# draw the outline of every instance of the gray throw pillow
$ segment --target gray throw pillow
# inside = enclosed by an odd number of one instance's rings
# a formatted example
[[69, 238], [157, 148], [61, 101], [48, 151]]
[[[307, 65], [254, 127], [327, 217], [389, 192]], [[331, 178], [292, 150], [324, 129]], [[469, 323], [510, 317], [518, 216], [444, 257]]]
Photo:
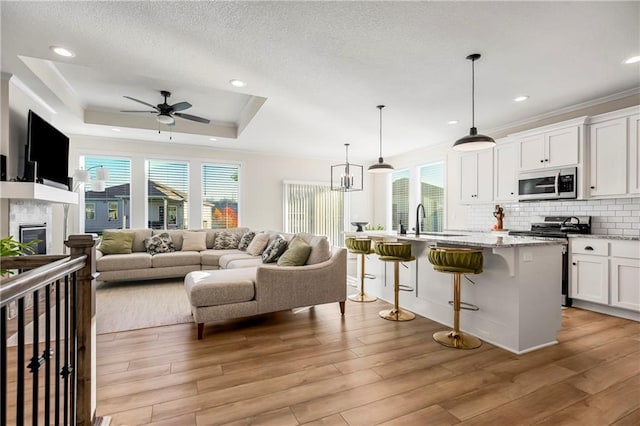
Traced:
[[262, 253], [262, 263], [272, 263], [277, 262], [278, 258], [284, 253], [287, 248], [287, 241], [281, 236], [277, 236]]
[[145, 250], [150, 254], [166, 253], [175, 251], [174, 245], [170, 235], [167, 232], [154, 235], [144, 240]]
[[228, 249], [234, 249], [238, 248], [239, 241], [240, 239], [238, 235], [232, 232], [225, 231], [221, 231], [216, 233], [214, 243], [212, 248], [217, 250]]
[[254, 231], [248, 231], [244, 233], [244, 234], [240, 239], [239, 243], [238, 244], [238, 249], [244, 251], [245, 251], [255, 236], [256, 235]]

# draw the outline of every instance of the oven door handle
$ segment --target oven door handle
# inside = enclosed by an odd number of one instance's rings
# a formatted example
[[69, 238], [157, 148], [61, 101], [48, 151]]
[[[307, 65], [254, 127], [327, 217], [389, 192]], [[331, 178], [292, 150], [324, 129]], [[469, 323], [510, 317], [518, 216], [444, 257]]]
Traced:
[[559, 196], [559, 188], [560, 172], [558, 171], [555, 176], [555, 184], [554, 182], [555, 190], [555, 195], [558, 196]]

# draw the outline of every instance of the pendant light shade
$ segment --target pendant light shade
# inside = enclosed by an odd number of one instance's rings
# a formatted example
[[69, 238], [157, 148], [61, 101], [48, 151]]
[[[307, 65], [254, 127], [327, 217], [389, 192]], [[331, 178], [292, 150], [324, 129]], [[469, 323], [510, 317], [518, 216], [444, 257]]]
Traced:
[[345, 148], [346, 154], [345, 163], [335, 165], [331, 166], [331, 191], [349, 192], [362, 191], [363, 189], [363, 166], [355, 164], [349, 163], [348, 154], [348, 148], [350, 144], [346, 143]]
[[382, 155], [382, 110], [386, 105], [378, 105], [377, 107], [380, 112], [380, 148], [378, 162], [368, 167], [368, 171], [372, 173], [387, 173], [394, 170], [393, 166], [389, 164], [384, 162]]
[[474, 68], [475, 61], [479, 59], [482, 56], [478, 53], [467, 55], [466, 59], [472, 61], [472, 126], [468, 135], [461, 138], [454, 143], [453, 149], [459, 151], [468, 151], [479, 150], [494, 147], [495, 143], [494, 139], [486, 135], [478, 134], [477, 129], [475, 126], [475, 113], [474, 109], [475, 97], [475, 81]]

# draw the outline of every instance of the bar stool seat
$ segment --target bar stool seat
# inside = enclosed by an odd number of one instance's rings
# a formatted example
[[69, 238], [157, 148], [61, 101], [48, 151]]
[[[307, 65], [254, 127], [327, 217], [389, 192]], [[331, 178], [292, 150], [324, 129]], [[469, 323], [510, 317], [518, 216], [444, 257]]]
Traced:
[[453, 330], [444, 331], [440, 331], [433, 334], [434, 340], [445, 346], [458, 349], [474, 349], [482, 345], [481, 340], [476, 337], [466, 333], [461, 332], [459, 326], [459, 319], [460, 309], [474, 310], [478, 310], [477, 306], [467, 303], [461, 301], [461, 288], [460, 279], [462, 274], [478, 274], [483, 272], [483, 249], [454, 247], [430, 247], [428, 254], [428, 259], [436, 271], [453, 274], [454, 294], [453, 306], [454, 310], [454, 325]]
[[371, 302], [377, 300], [377, 297], [369, 295], [364, 292], [364, 279], [371, 276], [365, 272], [365, 259], [366, 255], [373, 253], [372, 244], [372, 240], [369, 238], [356, 238], [350, 237], [345, 240], [345, 244], [349, 252], [360, 255], [361, 260], [360, 288], [359, 293], [348, 296], [349, 299], [356, 302]]
[[399, 264], [402, 262], [414, 261], [415, 259], [411, 252], [411, 244], [402, 242], [378, 242], [375, 246], [375, 251], [380, 260], [394, 263], [394, 309], [380, 311], [379, 314], [382, 318], [393, 321], [408, 321], [416, 318], [414, 313], [400, 309], [399, 304], [399, 292], [400, 288], [399, 279]]

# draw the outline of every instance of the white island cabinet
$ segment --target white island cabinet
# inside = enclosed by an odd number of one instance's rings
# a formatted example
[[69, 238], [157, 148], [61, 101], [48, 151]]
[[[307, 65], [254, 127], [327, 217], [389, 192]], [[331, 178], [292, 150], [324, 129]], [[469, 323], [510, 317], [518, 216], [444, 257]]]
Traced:
[[[561, 327], [562, 248], [565, 243], [561, 240], [547, 240], [529, 237], [497, 236], [493, 233], [465, 232], [458, 236], [422, 235], [418, 237], [407, 235], [393, 236], [399, 241], [406, 241], [412, 243], [412, 252], [416, 259], [407, 270], [412, 279], [415, 271], [414, 291], [400, 291], [400, 306], [424, 317], [443, 324], [443, 330], [453, 326], [453, 310], [449, 303], [453, 298], [452, 275], [435, 271], [429, 262], [427, 254], [430, 245], [470, 247], [483, 248], [484, 268], [481, 274], [467, 275], [474, 283], [462, 279], [462, 301], [477, 305], [478, 311], [461, 310], [460, 323], [461, 330], [476, 336], [484, 341], [517, 354], [521, 354], [557, 343], [557, 334]], [[366, 288], [367, 292], [393, 304], [392, 292], [373, 285]], [[386, 268], [386, 274], [393, 274], [393, 268]], [[371, 235], [374, 240], [381, 236]]]

